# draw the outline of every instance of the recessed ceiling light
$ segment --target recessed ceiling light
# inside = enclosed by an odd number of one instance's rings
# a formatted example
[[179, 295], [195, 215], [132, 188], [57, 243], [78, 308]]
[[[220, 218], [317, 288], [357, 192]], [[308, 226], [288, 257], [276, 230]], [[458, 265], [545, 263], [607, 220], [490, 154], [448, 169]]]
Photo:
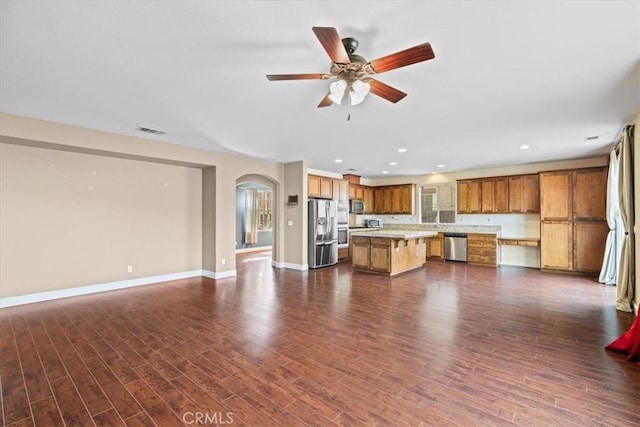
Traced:
[[444, 164], [440, 164], [436, 166], [439, 168], [443, 168], [447, 166]]
[[526, 145], [521, 145], [520, 148], [522, 150], [526, 150], [530, 148], [530, 146], [525, 144]]
[[389, 172], [385, 170], [384, 171], [383, 169], [382, 174], [388, 174]]
[[397, 164], [397, 162], [393, 161], [395, 162], [392, 162], [388, 163], [392, 166], [398, 165]]
[[398, 152], [402, 153], [407, 152], [407, 149], [405, 148], [400, 148], [399, 147]]
[[341, 163], [344, 161], [341, 159], [335, 159], [335, 162], [337, 163]]

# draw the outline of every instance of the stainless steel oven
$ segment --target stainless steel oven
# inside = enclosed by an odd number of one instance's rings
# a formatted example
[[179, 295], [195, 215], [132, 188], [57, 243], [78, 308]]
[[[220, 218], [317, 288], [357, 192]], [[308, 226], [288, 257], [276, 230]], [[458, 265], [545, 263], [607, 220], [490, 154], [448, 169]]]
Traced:
[[348, 226], [349, 216], [349, 203], [345, 201], [346, 202], [338, 202], [337, 207], [337, 221], [338, 227], [346, 227]]
[[338, 248], [348, 248], [349, 244], [348, 238], [349, 232], [348, 226], [343, 227], [339, 225], [338, 228]]

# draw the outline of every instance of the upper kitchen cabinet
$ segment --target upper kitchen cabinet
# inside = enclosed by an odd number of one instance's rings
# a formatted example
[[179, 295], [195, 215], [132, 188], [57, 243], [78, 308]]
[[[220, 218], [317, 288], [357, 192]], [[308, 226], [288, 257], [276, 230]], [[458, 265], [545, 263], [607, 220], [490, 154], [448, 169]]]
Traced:
[[541, 220], [586, 220], [601, 221], [606, 220], [606, 197], [607, 167], [581, 169], [546, 172], [540, 173], [541, 201]]
[[481, 211], [484, 213], [491, 213], [495, 212], [495, 178], [489, 178], [481, 180]]
[[511, 213], [536, 213], [540, 211], [539, 196], [539, 178], [537, 174], [514, 176], [508, 178], [508, 211]]
[[363, 191], [364, 193], [364, 213], [366, 214], [370, 214], [374, 213], [374, 191], [373, 187], [365, 186]]
[[[402, 185], [395, 185], [372, 187], [365, 188], [371, 192], [365, 191], [365, 209], [368, 210], [367, 204], [373, 208], [365, 213], [380, 214], [403, 214], [412, 215], [415, 213], [414, 208], [414, 196], [416, 184], [404, 184]], [[371, 197], [371, 202], [367, 203], [368, 197]]]
[[334, 179], [332, 182], [332, 189], [333, 199], [340, 202], [348, 202], [349, 198], [349, 184], [347, 180], [342, 180]]
[[508, 177], [495, 177], [494, 208], [494, 212], [501, 213], [508, 212], [509, 193], [508, 182]]
[[574, 189], [573, 208], [574, 216], [576, 220], [606, 220], [606, 196], [607, 176], [608, 172], [607, 168], [591, 168], [589, 169], [575, 170], [573, 174], [573, 185]]
[[563, 170], [559, 171], [545, 172], [540, 174], [540, 186], [541, 190], [540, 197], [540, 206], [541, 220], [568, 220], [573, 216], [572, 207], [573, 186], [572, 181], [573, 175], [572, 171]]
[[308, 198], [317, 198], [332, 199], [342, 201], [348, 201], [348, 182], [346, 181], [334, 179], [327, 177], [309, 174], [308, 177]]
[[408, 184], [400, 186], [400, 209], [399, 213], [403, 214], [412, 215], [414, 214], [414, 200], [415, 188], [416, 188], [415, 184]]
[[374, 186], [373, 191], [374, 196], [373, 201], [374, 204], [373, 213], [380, 214], [384, 213], [384, 188], [382, 187], [375, 187]]
[[457, 197], [458, 203], [457, 212], [462, 214], [485, 213], [534, 213], [539, 212], [539, 183], [537, 174], [502, 177], [493, 177], [478, 179], [461, 180], [457, 182]]
[[478, 179], [474, 179], [472, 180], [466, 180], [458, 181], [457, 201], [458, 203], [457, 212], [461, 214], [474, 213], [482, 213], [482, 180]]

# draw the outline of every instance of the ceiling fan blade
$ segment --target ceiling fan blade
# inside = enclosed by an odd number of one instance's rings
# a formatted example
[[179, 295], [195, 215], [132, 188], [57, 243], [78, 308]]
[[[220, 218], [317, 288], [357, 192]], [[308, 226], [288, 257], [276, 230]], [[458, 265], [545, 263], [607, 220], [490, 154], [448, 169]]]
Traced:
[[290, 80], [322, 80], [331, 78], [331, 75], [323, 73], [309, 73], [307, 74], [286, 74], [270, 75], [266, 75], [267, 79], [271, 81]]
[[329, 97], [331, 93], [332, 92], [328, 92], [322, 100], [318, 105], [317, 107], [320, 108], [330, 106], [334, 103], [333, 102]]
[[431, 46], [430, 43], [424, 43], [408, 49], [373, 60], [368, 63], [375, 73], [379, 74], [388, 71], [427, 60], [433, 59], [435, 55]]
[[348, 54], [336, 29], [332, 27], [313, 27], [312, 29], [330, 58], [334, 63], [347, 64], [351, 62]]
[[367, 81], [370, 85], [370, 92], [391, 102], [396, 103], [405, 97], [407, 94], [386, 84], [374, 79], [367, 79]]

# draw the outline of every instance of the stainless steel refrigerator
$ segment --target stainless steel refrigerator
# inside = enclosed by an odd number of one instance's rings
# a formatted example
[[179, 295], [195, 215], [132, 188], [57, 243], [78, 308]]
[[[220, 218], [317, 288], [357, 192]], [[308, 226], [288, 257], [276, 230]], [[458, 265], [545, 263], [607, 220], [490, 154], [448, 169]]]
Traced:
[[310, 268], [318, 268], [336, 264], [338, 255], [337, 205], [337, 202], [332, 200], [310, 199], [308, 203], [308, 262]]

